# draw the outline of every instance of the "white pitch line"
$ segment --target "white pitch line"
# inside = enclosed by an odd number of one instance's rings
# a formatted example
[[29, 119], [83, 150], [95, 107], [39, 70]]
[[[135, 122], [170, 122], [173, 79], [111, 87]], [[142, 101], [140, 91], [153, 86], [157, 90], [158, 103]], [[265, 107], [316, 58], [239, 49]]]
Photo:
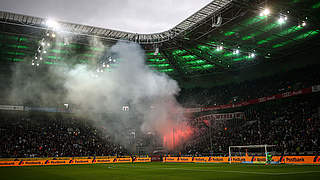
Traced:
[[[291, 172], [264, 172], [246, 171], [230, 171], [220, 170], [202, 169], [195, 169], [177, 168], [162, 168], [144, 167], [139, 167], [137, 168], [146, 169], [152, 169], [169, 170], [177, 170], [194, 171], [211, 172], [215, 172], [232, 173], [249, 174], [269, 175], [288, 175], [303, 174], [316, 173], [320, 173], [320, 171], [309, 171]], [[126, 166], [132, 168], [136, 168], [138, 167], [130, 166]], [[120, 167], [114, 167], [117, 168], [122, 168]]]

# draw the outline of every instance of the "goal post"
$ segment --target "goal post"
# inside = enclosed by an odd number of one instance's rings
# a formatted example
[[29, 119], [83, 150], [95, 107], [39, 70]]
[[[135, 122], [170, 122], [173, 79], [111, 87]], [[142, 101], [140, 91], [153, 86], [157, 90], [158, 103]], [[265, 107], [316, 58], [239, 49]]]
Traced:
[[[239, 156], [237, 156], [236, 162], [241, 162], [239, 163], [248, 162], [255, 162], [253, 161], [254, 158], [255, 156], [260, 157], [265, 157], [264, 159], [264, 163], [266, 163], [268, 159], [268, 153], [271, 148], [275, 147], [275, 145], [270, 145], [264, 144], [266, 145], [253, 145], [235, 146], [229, 146], [229, 163], [231, 164], [233, 161], [233, 154], [237, 154], [238, 150], [239, 151]], [[260, 150], [253, 153], [255, 154], [250, 156], [248, 154], [248, 150]], [[241, 150], [245, 150], [247, 152], [241, 152]], [[245, 153], [245, 157], [241, 156]], [[232, 150], [237, 150], [237, 151], [232, 152], [234, 151]], [[252, 159], [252, 160], [248, 160], [251, 159]], [[257, 160], [256, 162], [258, 162]]]

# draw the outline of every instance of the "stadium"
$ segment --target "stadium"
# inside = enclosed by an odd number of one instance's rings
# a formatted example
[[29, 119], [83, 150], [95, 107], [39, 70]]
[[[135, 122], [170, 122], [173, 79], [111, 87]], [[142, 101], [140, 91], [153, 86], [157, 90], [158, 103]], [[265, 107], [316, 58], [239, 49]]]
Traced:
[[0, 0], [0, 179], [157, 179], [319, 179], [320, 175], [320, 64], [318, 52], [320, 48], [320, 1], [310, 0], [193, 0], [134, 1], [127, 0], [109, 1], [96, 0], [89, 2], [84, 0], [72, 1], [45, 1], [33, 0], [26, 2], [15, 0]]

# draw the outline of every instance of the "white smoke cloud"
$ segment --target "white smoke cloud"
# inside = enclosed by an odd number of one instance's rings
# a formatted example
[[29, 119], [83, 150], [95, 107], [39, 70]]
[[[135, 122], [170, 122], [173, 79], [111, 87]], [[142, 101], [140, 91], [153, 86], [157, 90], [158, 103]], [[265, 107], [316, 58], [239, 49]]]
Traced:
[[[116, 68], [111, 69], [111, 72], [99, 73], [99, 77], [95, 77], [95, 72], [86, 65], [78, 65], [67, 73], [65, 87], [68, 91], [67, 96], [68, 101], [74, 104], [81, 104], [81, 112], [88, 112], [90, 109], [91, 119], [95, 120], [96, 124], [105, 128], [112, 134], [117, 136], [116, 139], [123, 143], [126, 142], [126, 133], [128, 128], [139, 128], [142, 132], [146, 133], [151, 131], [163, 135], [172, 131], [172, 126], [177, 125], [179, 121], [184, 119], [179, 114], [182, 108], [175, 100], [175, 96], [180, 90], [177, 82], [165, 74], [152, 71], [145, 63], [145, 55], [143, 50], [138, 44], [125, 42], [119, 42], [110, 49], [111, 53], [117, 57], [118, 63]], [[128, 115], [121, 111], [122, 106], [129, 104], [131, 111]], [[96, 116], [96, 113], [108, 113], [113, 115], [103, 118]], [[116, 120], [109, 121], [111, 116]]]
[[129, 102], [135, 104], [139, 103], [142, 99], [159, 97], [175, 96], [179, 91], [178, 83], [167, 76], [168, 75], [157, 73], [152, 71], [145, 65], [144, 52], [137, 44], [120, 42], [111, 48], [111, 52], [117, 56], [119, 60], [116, 68], [110, 70], [112, 72], [99, 73], [99, 77], [95, 77], [95, 72], [86, 65], [78, 65], [67, 73], [67, 78], [65, 84], [65, 86], [68, 91], [68, 97], [70, 101], [87, 106], [91, 108], [95, 107], [99, 109], [97, 104], [106, 109], [113, 111], [119, 110], [122, 106]]
[[[177, 82], [165, 74], [151, 70], [145, 63], [145, 54], [143, 49], [137, 43], [123, 42], [119, 42], [110, 48], [105, 46], [95, 38], [90, 43], [110, 54], [118, 59], [115, 66], [102, 73], [97, 73], [95, 65], [103, 55], [101, 51], [96, 53], [96, 58], [92, 64], [67, 65], [66, 68], [52, 66], [43, 72], [35, 71], [31, 68], [24, 68], [16, 67], [14, 70], [15, 74], [13, 78], [11, 99], [18, 100], [22, 103], [31, 102], [35, 105], [40, 104], [44, 105], [52, 103], [57, 104], [67, 103], [77, 107], [76, 113], [92, 121], [98, 128], [102, 128], [106, 130], [105, 136], [112, 136], [116, 142], [128, 147], [128, 135], [130, 129], [135, 129], [137, 133], [147, 133], [151, 132], [160, 135], [160, 139], [167, 136], [167, 144], [171, 144], [171, 148], [175, 145], [172, 141], [173, 128], [177, 129], [181, 128], [181, 123], [185, 118], [182, 113], [182, 108], [176, 101], [175, 96], [179, 93], [180, 89]], [[182, 129], [181, 133], [174, 136], [176, 143], [181, 143], [180, 136], [184, 138], [191, 134], [184, 134]], [[123, 112], [122, 108], [125, 104], [130, 106], [130, 112]], [[79, 52], [73, 52], [72, 58], [77, 58]]]

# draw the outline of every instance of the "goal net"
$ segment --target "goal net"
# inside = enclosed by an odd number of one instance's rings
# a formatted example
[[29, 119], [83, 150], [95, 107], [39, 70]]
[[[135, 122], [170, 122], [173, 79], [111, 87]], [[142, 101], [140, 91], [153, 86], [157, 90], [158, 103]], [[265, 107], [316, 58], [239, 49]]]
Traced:
[[274, 150], [275, 145], [247, 145], [245, 146], [229, 146], [229, 163], [252, 163], [263, 164], [267, 163], [271, 164], [272, 162], [272, 157], [274, 153], [273, 148]]

